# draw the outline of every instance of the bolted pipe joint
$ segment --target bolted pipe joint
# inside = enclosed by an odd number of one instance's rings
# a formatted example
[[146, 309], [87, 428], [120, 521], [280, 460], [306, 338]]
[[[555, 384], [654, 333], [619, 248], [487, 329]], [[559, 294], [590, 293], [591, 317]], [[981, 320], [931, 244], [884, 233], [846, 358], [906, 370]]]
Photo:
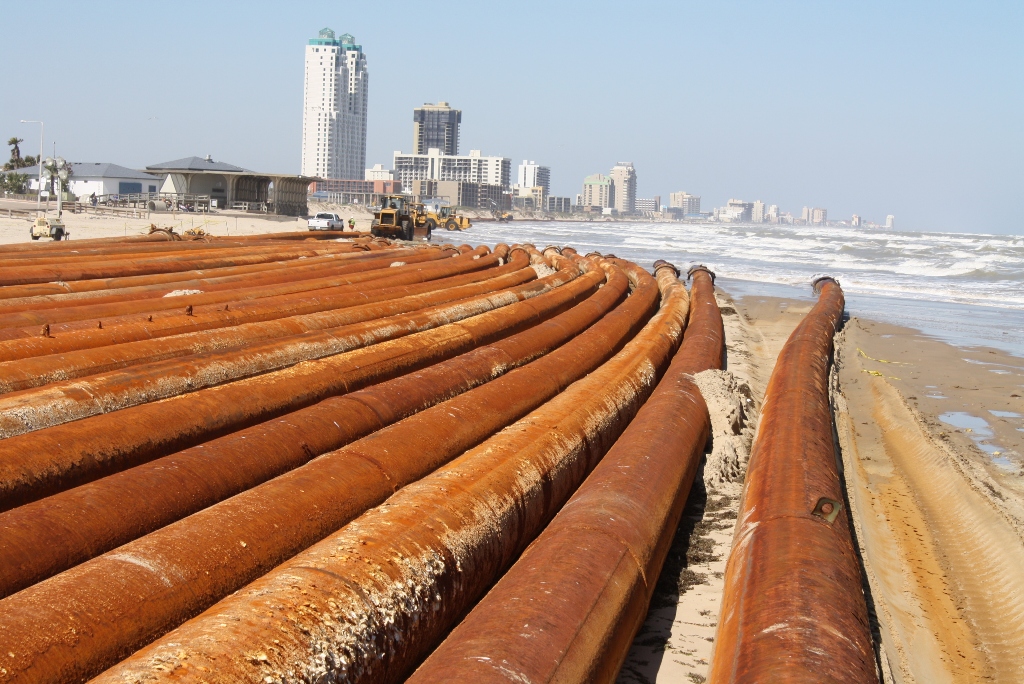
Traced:
[[512, 260], [516, 252], [521, 252], [528, 260], [530, 255], [526, 249], [522, 246], [517, 244], [512, 247], [509, 251], [507, 257], [508, 261]]
[[546, 256], [548, 256], [547, 253], [550, 250], [560, 255], [562, 254], [562, 250], [558, 246], [552, 245], [547, 245], [541, 252]]
[[839, 281], [835, 278], [829, 275], [824, 274], [820, 274], [812, 277], [811, 283], [813, 292], [815, 295], [819, 295], [826, 282], [831, 282], [839, 286]]
[[694, 264], [687, 270], [687, 280], [691, 280], [695, 272], [701, 271], [705, 272], [710, 275], [713, 284], [715, 280], [715, 273], [708, 267], [702, 264]]
[[658, 260], [654, 262], [653, 267], [655, 274], [662, 268], [667, 268], [672, 270], [677, 278], [678, 278], [681, 272], [676, 266], [671, 263], [664, 260]]

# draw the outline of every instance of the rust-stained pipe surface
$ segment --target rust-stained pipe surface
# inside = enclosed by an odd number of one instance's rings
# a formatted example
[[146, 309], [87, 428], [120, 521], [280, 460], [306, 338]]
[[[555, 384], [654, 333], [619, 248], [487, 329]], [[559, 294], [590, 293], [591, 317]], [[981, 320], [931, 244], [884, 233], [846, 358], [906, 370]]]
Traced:
[[[432, 682], [613, 682], [644, 616], [700, 461], [709, 428], [708, 410], [691, 374], [721, 366], [724, 332], [709, 273], [696, 273], [690, 297], [690, 317], [683, 343], [662, 380], [630, 425], [575, 494], [520, 559], [408, 681], [412, 684]], [[659, 279], [675, 281], [677, 270], [664, 262], [654, 264]]]
[[562, 270], [535, 282], [518, 296], [538, 295], [468, 319], [335, 356], [298, 363], [292, 367], [152, 403], [144, 404], [0, 440], [0, 510], [5, 510], [224, 434], [356, 389], [418, 369], [520, 331], [557, 314], [589, 295], [604, 278], [603, 274], [588, 273], [576, 278], [578, 271]]
[[[566, 345], [528, 365], [387, 428], [280, 477], [0, 601], [0, 642], [18, 634], [18, 671], [48, 682], [45, 673], [74, 671], [85, 677], [114, 662], [116, 656], [143, 644], [341, 526], [368, 507], [380, 503], [398, 487], [423, 476], [547, 400], [574, 379], [600, 364], [644, 320], [655, 300], [652, 287], [633, 297], [604, 318], [599, 317], [626, 292], [621, 274], [584, 303], [522, 335], [499, 342], [458, 364], [447, 364], [444, 372], [492, 375], [518, 357], [535, 355], [545, 347], [573, 337], [580, 324], [601, 320]], [[367, 420], [366, 413], [388, 411], [390, 392], [369, 391], [356, 402], [335, 402], [318, 418], [322, 431], [333, 420], [346, 424]], [[173, 573], [152, 574], [144, 568], [174, 568]], [[112, 600], [130, 593], [132, 601]]]
[[856, 684], [878, 682], [860, 570], [852, 542], [835, 455], [827, 384], [834, 334], [843, 312], [844, 298], [839, 284], [830, 279], [820, 281], [820, 300], [794, 330], [781, 352], [767, 388], [758, 431], [749, 462], [733, 547], [727, 566], [724, 593], [709, 680], [713, 684], [748, 682], [831, 682]]
[[[330, 538], [310, 548], [98, 678], [96, 682], [159, 681], [199, 682], [215, 670], [220, 681], [399, 681], [477, 599], [543, 527], [624, 428], [648, 394], [681, 336], [687, 305], [686, 291], [678, 285], [644, 329], [609, 361], [524, 418], [432, 474], [401, 489], [384, 504], [361, 516]], [[463, 422], [479, 420], [478, 413], [461, 418]], [[505, 392], [506, 401], [522, 395]]]
[[[244, 490], [398, 420], [469, 389], [533, 359], [570, 340], [607, 313], [627, 291], [626, 278], [616, 271], [605, 286], [587, 301], [533, 328], [414, 373], [318, 404], [82, 486], [0, 514], [0, 555], [9, 561], [0, 567], [0, 598]], [[620, 315], [614, 315], [572, 346], [580, 349], [587, 339], [613, 341], [632, 332]], [[555, 366], [567, 352], [560, 352], [542, 365]], [[629, 306], [641, 317], [638, 297]]]
[[510, 258], [508, 264], [497, 266], [503, 257], [498, 252], [507, 248], [499, 244], [495, 253], [479, 259], [445, 259], [422, 268], [394, 269], [396, 274], [366, 283], [361, 282], [310, 292], [303, 292], [225, 304], [194, 307], [190, 316], [181, 311], [124, 317], [105, 324], [103, 328], [92, 326], [86, 329], [70, 324], [50, 326], [46, 337], [36, 328], [14, 331], [20, 336], [0, 340], [0, 362], [182, 334], [353, 306], [432, 291], [487, 279], [521, 269], [528, 264], [528, 256], [520, 251]]

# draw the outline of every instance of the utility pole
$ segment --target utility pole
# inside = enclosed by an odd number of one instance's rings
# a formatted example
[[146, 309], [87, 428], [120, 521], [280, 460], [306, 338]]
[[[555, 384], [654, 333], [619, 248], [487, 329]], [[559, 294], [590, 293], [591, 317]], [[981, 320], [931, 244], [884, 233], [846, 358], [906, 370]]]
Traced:
[[21, 123], [39, 123], [41, 127], [40, 140], [40, 150], [38, 159], [39, 165], [37, 181], [37, 216], [41, 207], [42, 176], [44, 141], [44, 124], [42, 121], [30, 120], [20, 120]]

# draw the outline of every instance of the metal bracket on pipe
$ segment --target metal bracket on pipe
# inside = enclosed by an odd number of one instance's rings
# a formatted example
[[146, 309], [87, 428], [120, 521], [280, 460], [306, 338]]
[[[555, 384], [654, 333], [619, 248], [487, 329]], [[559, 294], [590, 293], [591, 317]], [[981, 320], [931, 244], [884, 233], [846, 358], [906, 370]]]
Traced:
[[656, 260], [653, 265], [653, 269], [655, 273], [662, 268], [669, 268], [673, 270], [677, 278], [680, 276], [681, 272], [675, 265], [671, 263], [664, 260]]
[[702, 264], [694, 264], [687, 270], [687, 280], [691, 280], [694, 273], [700, 271], [705, 272], [709, 274], [712, 280], [712, 284], [714, 284], [715, 278], [715, 273], [708, 267]]
[[824, 282], [830, 281], [839, 286], [839, 281], [835, 278], [829, 275], [822, 274], [813, 276], [811, 282], [813, 293], [816, 295], [820, 294]]
[[843, 507], [842, 503], [833, 499], [825, 497], [821, 497], [818, 501], [812, 513], [812, 514], [821, 518], [831, 524], [839, 514]]

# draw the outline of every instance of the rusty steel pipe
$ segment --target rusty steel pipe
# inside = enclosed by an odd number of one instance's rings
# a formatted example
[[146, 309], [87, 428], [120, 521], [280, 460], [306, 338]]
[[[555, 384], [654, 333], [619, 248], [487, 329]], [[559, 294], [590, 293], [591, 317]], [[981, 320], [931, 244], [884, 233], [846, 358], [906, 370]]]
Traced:
[[834, 335], [843, 313], [844, 297], [838, 282], [828, 279], [819, 282], [820, 299], [791, 335], [780, 354], [766, 391], [758, 432], [749, 461], [734, 541], [726, 571], [724, 593], [709, 678], [713, 684], [756, 681], [861, 683], [878, 682], [860, 570], [848, 522], [834, 448], [828, 382]]
[[686, 290], [679, 285], [643, 330], [614, 357], [532, 413], [430, 475], [399, 490], [388, 501], [277, 568], [97, 678], [96, 683], [132, 681], [200, 681], [212, 665], [221, 681], [398, 681], [488, 587], [558, 509], [629, 421], [678, 343], [686, 317]]
[[587, 273], [577, 278], [575, 272], [564, 269], [539, 281], [537, 296], [454, 323], [335, 356], [299, 363], [292, 367], [178, 396], [0, 440], [0, 510], [5, 510], [207, 440], [304, 407], [330, 396], [343, 394], [429, 365], [520, 331], [557, 314], [589, 295], [605, 277], [601, 274]]
[[7, 267], [0, 273], [0, 286], [51, 282], [63, 280], [75, 280], [172, 272], [176, 271], [242, 265], [280, 261], [287, 256], [294, 258], [305, 255], [311, 257], [338, 250], [340, 248], [324, 245], [296, 245], [287, 247], [267, 246], [257, 246], [226, 250], [211, 255], [169, 256], [157, 258], [126, 258], [112, 260], [50, 265]]
[[[690, 315], [682, 345], [648, 401], [572, 498], [510, 570], [407, 681], [411, 684], [445, 681], [500, 682], [614, 682], [635, 634], [642, 623], [701, 458], [710, 427], [707, 407], [691, 375], [721, 365], [725, 333], [710, 274], [696, 273], [690, 296]], [[654, 265], [659, 279], [675, 280], [679, 271], [661, 260]]]
[[[129, 287], [97, 288], [79, 292], [70, 292], [70, 287], [78, 283], [88, 283], [93, 281], [74, 281], [57, 284], [51, 282], [46, 286], [68, 288], [64, 293], [0, 299], [0, 313], [51, 308], [61, 308], [104, 303], [147, 297], [153, 298], [166, 296], [170, 292], [190, 289], [204, 292], [240, 288], [256, 284], [266, 285], [297, 280], [303, 280], [383, 267], [385, 259], [402, 260], [406, 263], [415, 263], [441, 257], [422, 249], [412, 250], [389, 249], [386, 253], [355, 251], [297, 260], [258, 264], [259, 271], [247, 266], [212, 270], [217, 272], [247, 270], [242, 273], [217, 274], [200, 271], [197, 277], [168, 280], [163, 273], [155, 282], [138, 284]], [[26, 286], [0, 287], [0, 293], [17, 288]], [[141, 281], [152, 276], [140, 276], [131, 279]], [[377, 262], [368, 268], [362, 264], [368, 261]]]
[[[542, 278], [535, 283], [521, 284], [501, 291], [481, 294], [423, 308], [414, 304], [409, 312], [383, 317], [374, 316], [383, 306], [373, 304], [362, 322], [334, 326], [343, 317], [328, 313], [315, 314], [317, 326], [310, 330], [234, 347], [149, 362], [14, 392], [0, 396], [0, 439], [86, 418], [292, 366], [301, 362], [333, 356], [465, 319], [547, 291], [550, 281]], [[155, 340], [152, 346], [163, 347], [165, 340]]]
[[[243, 300], [297, 292], [316, 290], [359, 281], [385, 277], [391, 274], [391, 265], [397, 261], [386, 253], [382, 257], [335, 266], [332, 273], [305, 279], [276, 282], [271, 278], [269, 284], [254, 284], [251, 280], [237, 288], [195, 293], [185, 290], [181, 296], [165, 296], [167, 292], [179, 289], [163, 287], [167, 291], [158, 298], [116, 297], [108, 303], [95, 302], [70, 303], [61, 308], [0, 311], [0, 328], [14, 328], [86, 320], [92, 321], [135, 313], [150, 313], [170, 309]], [[438, 249], [422, 249], [418, 254], [402, 257], [398, 263], [418, 264], [444, 259], [444, 253]]]
[[[390, 261], [387, 257], [353, 272], [290, 283], [271, 284], [267, 286], [250, 285], [232, 290], [206, 293], [190, 293], [186, 290], [182, 295], [134, 302], [130, 300], [105, 304], [83, 304], [55, 310], [29, 311], [0, 314], [0, 340], [40, 336], [40, 325], [49, 325], [50, 336], [94, 328], [98, 320], [105, 327], [133, 324], [154, 317], [172, 315], [187, 307], [207, 307], [201, 310], [216, 310], [225, 304], [236, 306], [259, 300], [269, 300], [275, 297], [308, 297], [340, 292], [337, 288], [378, 289], [386, 279], [390, 284], [416, 280], [452, 266], [447, 256], [451, 254], [443, 249], [440, 258], [412, 263]], [[456, 255], [460, 263], [472, 262], [461, 270], [476, 270], [487, 268], [490, 262], [484, 262], [475, 255]], [[400, 264], [402, 268], [391, 268], [392, 264]]]
[[[0, 555], [9, 561], [0, 568], [0, 598], [244, 490], [413, 413], [475, 387], [558, 347], [591, 326], [616, 304], [627, 291], [626, 278], [616, 271], [602, 288], [585, 302], [528, 330], [409, 375], [322, 402], [290, 414], [12, 510], [0, 515]], [[604, 322], [587, 337], [629, 335], [630, 328], [616, 329], [621, 313]]]
[[[189, 280], [203, 278], [216, 278], [237, 275], [253, 274], [287, 267], [293, 264], [293, 260], [243, 266], [225, 267], [140, 276], [132, 276], [26, 285], [17, 285], [0, 288], [0, 304], [7, 305], [4, 300], [61, 295], [85, 295], [91, 292]], [[313, 262], [329, 262], [334, 259], [355, 259], [380, 258], [380, 254], [353, 248], [351, 251], [341, 251], [327, 255], [303, 260], [304, 265]], [[394, 252], [404, 251], [394, 247]]]
[[[312, 292], [303, 292], [232, 303], [194, 307], [191, 313], [163, 312], [143, 317], [131, 316], [115, 319], [102, 327], [83, 328], [76, 323], [51, 325], [44, 337], [38, 328], [0, 330], [0, 362], [182, 334], [360, 305], [480, 281], [522, 269], [529, 263], [524, 252], [510, 259], [506, 265], [497, 266], [509, 248], [500, 244], [494, 253], [478, 260], [444, 259], [428, 266], [394, 270], [396, 274], [367, 282], [360, 281]], [[12, 334], [8, 339], [2, 339], [4, 331]]]
[[[536, 275], [532, 268], [526, 268], [485, 280], [374, 303], [233, 326], [171, 336], [0, 363], [0, 393], [12, 392], [138, 365], [174, 358], [244, 348], [252, 350], [251, 345], [266, 340], [284, 338], [318, 330], [331, 329], [346, 335], [340, 328], [373, 319], [389, 317], [460, 300], [465, 307], [467, 298], [516, 286], [534, 280]], [[363, 345], [369, 343], [370, 336], [361, 332]], [[308, 338], [302, 338], [307, 345]]]
[[[565, 346], [540, 359], [269, 482], [0, 601], [0, 641], [16, 640], [14, 650], [24, 655], [10, 669], [16, 682], [22, 674], [31, 673], [35, 681], [49, 681], [54, 676], [84, 678], [113, 663], [117, 656], [143, 644], [341, 526], [371, 505], [381, 502], [399, 486], [424, 475], [538, 405], [611, 354], [608, 343], [624, 342], [654, 304], [653, 293], [646, 291], [604, 318], [600, 317], [627, 289], [621, 275], [585, 302], [537, 328], [477, 352], [460, 364], [448, 364], [447, 376], [457, 368], [483, 379], [503, 371], [514, 357], [539, 354], [545, 348], [569, 340]], [[367, 420], [362, 414], [384, 412], [406, 387], [367, 391], [363, 399], [344, 410], [336, 403], [331, 413], [320, 417], [326, 428], [333, 419]], [[133, 601], [108, 601], [111, 590], [123, 596], [126, 591], [135, 596]], [[141, 567], [175, 568], [173, 573], [136, 572]], [[70, 603], [80, 608], [59, 611], [48, 608]], [[594, 326], [573, 339], [580, 323]], [[523, 390], [539, 385], [543, 391], [532, 394]], [[68, 639], [67, 626], [80, 637]], [[429, 385], [415, 382], [420, 392]]]

